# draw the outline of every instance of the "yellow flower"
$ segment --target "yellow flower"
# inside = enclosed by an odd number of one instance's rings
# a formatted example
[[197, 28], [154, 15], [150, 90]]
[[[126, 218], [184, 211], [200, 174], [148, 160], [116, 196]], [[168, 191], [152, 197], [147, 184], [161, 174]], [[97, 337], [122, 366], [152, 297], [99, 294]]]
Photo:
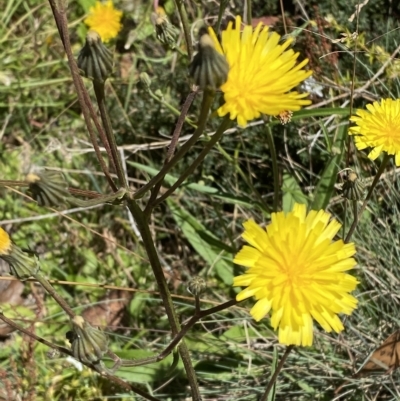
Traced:
[[296, 66], [296, 59], [300, 56], [291, 49], [287, 50], [294, 39], [290, 38], [280, 45], [280, 35], [274, 32], [270, 33], [267, 27], [258, 24], [255, 30], [250, 26], [245, 26], [241, 34], [241, 18], [236, 16], [235, 29], [230, 21], [227, 30], [222, 32], [221, 45], [214, 32], [210, 27], [209, 32], [213, 39], [217, 50], [226, 57], [230, 67], [227, 82], [220, 87], [224, 94], [225, 104], [217, 110], [220, 117], [229, 113], [232, 120], [237, 119], [239, 125], [245, 127], [248, 121], [259, 118], [262, 113], [275, 116], [284, 111], [298, 111], [302, 106], [309, 105], [312, 101], [304, 99], [308, 93], [289, 92], [296, 86], [311, 75], [312, 71], [301, 70], [308, 62], [307, 58]]
[[246, 273], [234, 278], [233, 285], [247, 287], [236, 296], [238, 301], [254, 296], [257, 300], [250, 313], [257, 322], [271, 311], [271, 325], [276, 330], [279, 326], [279, 342], [286, 345], [290, 344], [308, 346], [313, 343], [313, 318], [328, 332], [332, 330], [339, 332], [344, 329], [337, 313], [350, 314], [357, 305], [357, 301], [349, 292], [355, 289], [358, 282], [354, 277], [344, 272], [354, 267], [357, 262], [351, 257], [356, 253], [354, 243], [345, 244], [342, 240], [331, 241], [342, 225], [333, 219], [329, 223], [330, 215], [323, 210], [306, 213], [306, 205], [295, 204], [291, 213], [278, 212], [271, 215], [272, 222], [264, 230], [252, 220], [246, 221], [243, 237], [251, 246], [244, 245], [233, 261], [248, 268]]
[[391, 99], [382, 99], [381, 103], [375, 102], [366, 106], [367, 110], [356, 110], [357, 116], [353, 116], [349, 119], [358, 125], [350, 128], [349, 134], [355, 135], [355, 144], [359, 151], [368, 147], [372, 148], [368, 156], [371, 160], [375, 160], [379, 156], [381, 152], [385, 152], [390, 155], [395, 155], [395, 164], [400, 167], [400, 99], [395, 100]]
[[103, 42], [107, 42], [111, 39], [115, 38], [120, 30], [122, 26], [120, 22], [122, 16], [122, 12], [114, 9], [113, 2], [110, 0], [103, 4], [103, 3], [97, 1], [95, 5], [89, 9], [89, 16], [84, 20], [85, 24], [89, 26], [90, 29], [96, 31], [100, 36]]
[[5, 231], [0, 227], [0, 255], [8, 255], [11, 249], [11, 240], [7, 232]]

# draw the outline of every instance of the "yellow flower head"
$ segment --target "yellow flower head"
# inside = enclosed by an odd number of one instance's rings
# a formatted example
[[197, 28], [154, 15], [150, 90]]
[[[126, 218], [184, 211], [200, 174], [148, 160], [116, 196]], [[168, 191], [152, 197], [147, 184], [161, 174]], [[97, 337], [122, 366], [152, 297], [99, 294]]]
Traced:
[[301, 70], [308, 63], [308, 59], [303, 60], [300, 64], [296, 65], [296, 60], [300, 54], [288, 48], [292, 42], [292, 37], [280, 45], [280, 35], [274, 32], [269, 32], [268, 27], [258, 24], [255, 30], [250, 26], [245, 26], [241, 33], [241, 17], [236, 17], [235, 28], [230, 21], [227, 30], [222, 32], [220, 44], [214, 31], [210, 27], [209, 32], [213, 39], [217, 50], [226, 57], [230, 67], [227, 82], [220, 87], [224, 94], [225, 104], [217, 110], [220, 117], [229, 113], [232, 120], [237, 119], [239, 125], [245, 127], [248, 121], [259, 118], [262, 113], [275, 116], [284, 111], [296, 111], [305, 105], [309, 105], [312, 101], [304, 99], [308, 93], [289, 92], [296, 86], [311, 75], [312, 71]]
[[358, 282], [354, 277], [344, 272], [354, 267], [356, 263], [352, 256], [356, 253], [354, 243], [345, 244], [342, 240], [331, 241], [342, 226], [335, 220], [329, 221], [330, 215], [323, 210], [306, 213], [306, 205], [296, 204], [290, 213], [279, 212], [271, 215], [272, 222], [264, 230], [251, 219], [244, 224], [245, 229], [243, 237], [251, 246], [244, 245], [233, 261], [248, 268], [246, 273], [234, 278], [234, 286], [247, 287], [236, 296], [238, 301], [254, 296], [257, 300], [250, 313], [257, 322], [271, 311], [271, 325], [276, 330], [279, 326], [279, 342], [286, 345], [290, 344], [308, 346], [313, 343], [313, 318], [328, 332], [332, 330], [339, 332], [344, 329], [337, 313], [350, 314], [357, 305], [357, 301], [349, 292], [355, 289]]
[[95, 5], [89, 9], [89, 16], [84, 20], [85, 24], [89, 26], [90, 29], [96, 31], [100, 36], [103, 42], [107, 42], [111, 39], [115, 38], [121, 29], [122, 26], [120, 22], [122, 16], [122, 12], [114, 9], [113, 2], [110, 0], [104, 3], [97, 1]]
[[0, 228], [0, 255], [8, 255], [11, 249], [11, 244], [12, 246], [11, 240], [7, 232]]
[[355, 135], [355, 144], [359, 151], [368, 147], [372, 148], [368, 156], [371, 160], [375, 160], [379, 156], [381, 152], [386, 152], [390, 155], [395, 155], [395, 164], [400, 167], [400, 99], [395, 100], [391, 99], [382, 99], [381, 103], [375, 102], [366, 106], [367, 110], [356, 110], [357, 116], [353, 116], [349, 119], [358, 125], [350, 128], [349, 134]]

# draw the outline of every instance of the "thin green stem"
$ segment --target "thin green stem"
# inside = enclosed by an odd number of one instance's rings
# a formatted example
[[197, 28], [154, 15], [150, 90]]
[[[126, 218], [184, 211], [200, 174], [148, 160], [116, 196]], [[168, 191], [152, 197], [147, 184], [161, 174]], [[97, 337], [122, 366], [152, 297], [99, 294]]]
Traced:
[[244, 21], [246, 25], [252, 25], [252, 6], [251, 4], [252, 0], [246, 0], [245, 5], [245, 10], [246, 14], [245, 17], [245, 21]]
[[151, 189], [159, 182], [163, 180], [165, 176], [183, 157], [191, 148], [197, 141], [201, 135], [202, 135], [208, 120], [209, 111], [211, 107], [214, 97], [215, 93], [210, 91], [205, 91], [203, 96], [198, 126], [190, 139], [182, 145], [175, 155], [168, 164], [164, 165], [158, 174], [152, 178], [149, 182], [137, 191], [133, 196], [134, 199], [138, 199], [142, 197], [147, 191]]
[[[181, 114], [181, 112], [161, 97], [149, 90], [149, 93], [152, 98], [161, 104], [165, 106], [174, 114], [178, 116], [182, 115]], [[194, 128], [197, 128], [197, 125], [189, 118], [185, 116], [185, 122], [186, 122]]]
[[391, 156], [385, 153], [385, 155], [382, 162], [380, 167], [373, 181], [366, 197], [358, 213], [358, 216], [354, 219], [352, 224], [346, 237], [344, 242], [347, 243], [351, 240], [351, 237], [354, 232], [359, 220], [360, 220], [362, 214], [366, 208], [368, 203], [372, 196], [373, 191], [375, 188], [379, 180], [389, 161]]
[[61, 39], [67, 56], [72, 78], [77, 94], [78, 99], [89, 135], [97, 158], [104, 174], [111, 187], [114, 191], [117, 191], [117, 187], [112, 178], [103, 158], [99, 147], [97, 143], [97, 139], [93, 129], [92, 119], [106, 149], [111, 163], [112, 161], [111, 154], [110, 154], [103, 130], [94, 111], [89, 95], [84, 85], [77, 66], [72, 50], [68, 32], [68, 22], [66, 16], [66, 12], [63, 1], [56, 2], [55, 0], [49, 0], [59, 33]]
[[288, 345], [286, 349], [284, 354], [281, 359], [270, 380], [263, 395], [260, 399], [260, 401], [267, 401], [269, 394], [275, 383], [279, 374], [282, 369], [284, 364], [290, 353], [294, 348], [294, 345]]
[[[175, 152], [179, 137], [182, 130], [185, 119], [191, 105], [197, 92], [191, 92], [187, 98], [181, 109], [181, 113], [175, 127], [171, 140], [170, 144], [167, 151], [167, 154], [164, 161], [164, 165], [167, 165], [171, 160]], [[145, 214], [149, 214], [149, 208], [151, 211], [151, 204], [155, 201], [157, 197], [163, 181], [159, 181], [152, 189], [150, 198], [144, 211]]]
[[121, 156], [118, 150], [114, 134], [112, 130], [111, 122], [107, 110], [105, 103], [105, 98], [104, 83], [95, 81], [94, 80], [93, 85], [97, 101], [99, 108], [101, 119], [103, 124], [107, 139], [108, 144], [110, 148], [112, 156], [114, 166], [115, 166], [117, 175], [121, 186], [128, 189], [128, 186], [124, 170], [122, 166]]
[[[172, 299], [161, 265], [146, 218], [143, 212], [135, 201], [129, 199], [127, 202], [128, 207], [132, 214], [136, 222], [140, 233], [156, 280], [171, 329], [173, 336], [176, 336], [181, 330], [177, 314], [176, 314]], [[186, 343], [182, 340], [178, 348], [181, 357], [184, 365], [188, 381], [191, 389], [192, 397], [193, 401], [200, 401], [201, 399], [196, 376]]]
[[189, 60], [192, 60], [193, 54], [193, 47], [191, 38], [190, 29], [188, 18], [183, 0], [175, 0], [176, 7], [180, 16], [181, 21], [184, 33], [186, 43], [187, 47], [187, 51]]
[[154, 202], [152, 206], [153, 208], [162, 202], [176, 190], [182, 182], [186, 180], [200, 164], [218, 141], [220, 140], [226, 130], [231, 126], [232, 122], [227, 115], [222, 121], [217, 131], [211, 138], [209, 142], [207, 142], [205, 146], [201, 152], [195, 160], [185, 171], [169, 189], [160, 197]]
[[217, 21], [215, 25], [215, 32], [219, 35], [221, 27], [222, 18], [227, 5], [229, 2], [229, 0], [221, 0], [220, 3]]
[[274, 186], [273, 209], [274, 213], [278, 211], [280, 195], [279, 178], [279, 173], [277, 157], [276, 149], [274, 144], [274, 140], [271, 128], [266, 125], [267, 135], [266, 135], [268, 146], [270, 150], [272, 162], [272, 167]]
[[49, 294], [61, 307], [68, 315], [71, 319], [77, 315], [74, 312], [62, 297], [58, 295], [58, 294], [55, 290], [50, 284], [47, 279], [43, 276], [41, 272], [40, 271], [34, 275], [33, 276], [45, 289]]
[[201, 311], [197, 300], [196, 303], [195, 314], [191, 317], [189, 321], [184, 325], [179, 333], [174, 337], [170, 343], [160, 354], [139, 360], [132, 361], [128, 360], [122, 360], [121, 366], [140, 366], [161, 361], [165, 358], [174, 350], [177, 345], [192, 327], [201, 319], [212, 314], [219, 312], [232, 306], [237, 304], [239, 302], [235, 299], [205, 310]]

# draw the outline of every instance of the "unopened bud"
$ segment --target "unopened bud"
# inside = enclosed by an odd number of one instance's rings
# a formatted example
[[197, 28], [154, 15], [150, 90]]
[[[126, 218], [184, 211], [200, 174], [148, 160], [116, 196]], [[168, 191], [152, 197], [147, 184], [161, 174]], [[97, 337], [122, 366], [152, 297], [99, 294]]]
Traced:
[[227, 79], [229, 70], [229, 65], [224, 55], [220, 54], [216, 49], [212, 39], [209, 34], [203, 34], [199, 41], [198, 48], [198, 52], [194, 57], [189, 68], [189, 72], [195, 83], [197, 85], [204, 90], [206, 89], [215, 90], [225, 83]]
[[113, 53], [107, 48], [106, 48], [101, 40], [100, 35], [96, 32], [91, 30], [87, 33], [86, 42], [79, 54], [77, 62], [78, 66], [82, 75], [92, 80], [100, 83], [104, 83], [111, 73], [113, 66]]

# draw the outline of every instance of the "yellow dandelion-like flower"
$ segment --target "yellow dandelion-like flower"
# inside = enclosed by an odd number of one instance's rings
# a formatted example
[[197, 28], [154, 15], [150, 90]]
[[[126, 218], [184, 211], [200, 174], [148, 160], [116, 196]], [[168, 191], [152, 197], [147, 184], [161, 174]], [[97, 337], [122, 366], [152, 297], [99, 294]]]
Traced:
[[356, 110], [357, 116], [353, 116], [349, 119], [358, 125], [350, 128], [349, 134], [355, 135], [355, 141], [356, 147], [360, 150], [367, 148], [372, 148], [368, 156], [371, 160], [375, 160], [379, 156], [381, 152], [385, 152], [390, 155], [395, 155], [395, 164], [400, 167], [400, 99], [382, 99], [381, 103], [375, 102], [366, 106], [367, 110]]
[[280, 45], [281, 36], [275, 32], [269, 32], [269, 28], [259, 23], [255, 30], [250, 26], [245, 26], [241, 33], [241, 17], [236, 17], [235, 28], [230, 21], [227, 30], [222, 32], [220, 44], [214, 31], [210, 28], [209, 32], [213, 39], [217, 50], [226, 57], [230, 68], [227, 82], [220, 87], [224, 94], [225, 104], [218, 109], [218, 116], [224, 116], [229, 113], [232, 120], [237, 119], [239, 125], [245, 127], [248, 121], [259, 118], [262, 113], [274, 116], [278, 115], [282, 110], [297, 111], [303, 106], [311, 104], [310, 100], [304, 99], [309, 93], [289, 92], [295, 87], [311, 75], [313, 71], [306, 71], [302, 69], [308, 62], [308, 58], [296, 65], [296, 60], [300, 54], [288, 49], [294, 38], [290, 38]]
[[0, 228], [0, 256], [3, 255], [8, 255], [11, 249], [11, 240], [7, 232]]
[[337, 313], [350, 314], [357, 305], [357, 301], [349, 292], [355, 289], [358, 282], [354, 277], [344, 272], [354, 267], [357, 263], [352, 257], [356, 251], [353, 243], [345, 244], [342, 240], [331, 241], [342, 225], [333, 219], [329, 222], [330, 214], [322, 210], [306, 213], [306, 205], [296, 204], [290, 213], [279, 212], [271, 215], [272, 222], [264, 230], [252, 220], [246, 221], [243, 237], [251, 246], [245, 245], [235, 257], [234, 262], [248, 268], [245, 274], [235, 277], [233, 285], [245, 287], [237, 296], [238, 301], [254, 296], [257, 300], [250, 313], [257, 322], [271, 311], [271, 325], [275, 330], [279, 328], [279, 342], [286, 345], [290, 344], [308, 346], [313, 343], [313, 318], [328, 332], [339, 332], [344, 329]]
[[122, 12], [114, 8], [113, 2], [110, 0], [105, 3], [97, 1], [95, 5], [89, 9], [89, 16], [83, 22], [92, 30], [96, 31], [100, 36], [103, 42], [107, 42], [111, 39], [115, 38], [119, 32], [121, 30], [122, 26], [120, 21], [122, 16]]

